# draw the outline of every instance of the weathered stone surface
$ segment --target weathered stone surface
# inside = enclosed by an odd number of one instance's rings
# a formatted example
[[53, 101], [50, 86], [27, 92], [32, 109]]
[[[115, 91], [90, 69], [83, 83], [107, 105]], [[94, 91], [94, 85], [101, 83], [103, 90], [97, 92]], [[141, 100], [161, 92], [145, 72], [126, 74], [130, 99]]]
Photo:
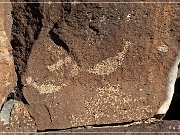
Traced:
[[[110, 134], [108, 133], [118, 134], [122, 133], [127, 134], [136, 134], [140, 133], [147, 134], [171, 134], [176, 134], [178, 135], [180, 131], [180, 122], [178, 121], [161, 121], [157, 122], [149, 123], [148, 122], [146, 123], [134, 125], [127, 127], [120, 126], [118, 127], [101, 127], [97, 128], [81, 129], [76, 129], [68, 130], [75, 133], [87, 134], [87, 132], [93, 133], [93, 132], [97, 134]], [[64, 132], [63, 134], [65, 134]]]
[[0, 130], [2, 132], [36, 132], [37, 130], [34, 120], [30, 117], [27, 107], [21, 102], [11, 100], [5, 103], [5, 106], [2, 107], [6, 109], [6, 111], [2, 112], [2, 110], [0, 115], [2, 119], [3, 117], [3, 121], [0, 126], [1, 129]]
[[176, 120], [170, 121], [166, 121], [168, 120], [162, 121], [158, 121], [150, 119], [147, 120], [141, 123], [140, 122], [136, 122], [132, 124], [115, 126], [111, 125], [112, 126], [94, 127], [88, 126], [83, 128], [83, 127], [72, 129], [60, 130], [54, 131], [44, 132], [44, 134], [51, 134], [53, 133], [54, 135], [59, 134], [69, 135], [72, 134], [95, 134], [99, 135], [103, 134], [107, 135], [111, 134], [115, 135], [124, 134], [130, 135], [135, 134], [145, 134], [149, 135], [156, 134], [160, 134], [169, 135], [167, 134], [179, 135], [180, 129], [180, 121], [174, 121]]
[[[33, 45], [29, 59], [27, 69], [25, 75], [23, 76], [24, 84], [23, 92], [26, 99], [29, 104], [29, 111], [34, 119], [39, 130], [50, 129], [60, 129], [88, 125], [129, 122], [151, 117], [156, 114], [159, 108], [164, 105], [158, 113], [165, 113], [170, 103], [172, 96], [177, 72], [179, 44], [180, 38], [178, 34], [179, 28], [179, 6], [176, 4], [92, 4], [72, 4], [43, 4], [39, 7], [43, 16], [42, 25], [40, 34]], [[19, 18], [24, 27], [32, 33], [33, 28], [23, 16]], [[40, 23], [39, 18], [34, 18], [35, 22]], [[24, 7], [23, 3], [20, 7]], [[163, 104], [166, 99], [166, 104]]]
[[[17, 80], [15, 71], [13, 58], [12, 55], [12, 49], [10, 43], [10, 34], [12, 22], [9, 15], [11, 12], [10, 4], [7, 5], [7, 4], [0, 3], [0, 77], [0, 108], [6, 99], [9, 93], [13, 90], [16, 85]], [[10, 21], [7, 21], [8, 20]]]

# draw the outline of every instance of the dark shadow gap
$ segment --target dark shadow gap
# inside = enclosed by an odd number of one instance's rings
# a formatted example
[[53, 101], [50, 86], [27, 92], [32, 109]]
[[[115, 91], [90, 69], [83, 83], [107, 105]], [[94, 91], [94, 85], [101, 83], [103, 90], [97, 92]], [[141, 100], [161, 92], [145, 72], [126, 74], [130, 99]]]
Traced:
[[175, 89], [172, 101], [168, 111], [167, 112], [164, 118], [164, 120], [180, 120], [180, 77], [178, 78], [177, 79], [175, 83]]
[[[59, 38], [58, 34], [56, 34], [53, 30], [55, 29], [51, 29], [49, 32], [49, 34], [54, 43], [59, 46], [63, 47], [63, 49], [67, 51], [68, 54], [69, 52], [69, 48], [67, 44]], [[55, 25], [56, 25], [56, 24], [55, 23]]]
[[55, 23], [53, 27], [49, 32], [50, 33], [48, 33], [52, 41], [58, 46], [62, 47], [68, 54], [68, 55], [72, 57], [79, 67], [81, 67], [81, 65], [80, 61], [76, 55], [73, 51], [72, 48], [69, 47], [68, 44], [67, 44], [61, 39], [60, 38], [58, 34], [57, 35], [58, 31], [57, 29], [59, 28], [59, 27], [57, 23]]
[[[37, 0], [33, 0], [37, 2], [38, 3], [28, 3], [20, 4], [12, 3], [12, 16], [13, 22], [12, 26], [11, 43], [13, 54], [15, 69], [17, 76], [18, 80], [17, 81], [17, 87], [8, 95], [7, 100], [13, 99], [16, 100], [21, 101], [25, 104], [28, 104], [23, 94], [23, 89], [24, 85], [22, 81], [22, 78], [26, 70], [29, 57], [30, 56], [32, 47], [34, 43], [38, 38], [41, 31], [42, 25], [42, 21], [43, 15], [42, 17], [40, 2], [39, 4]], [[24, 2], [29, 2], [29, 0], [24, 0]], [[15, 0], [11, 0], [11, 2], [15, 2]], [[23, 24], [22, 22], [23, 19]]]
[[87, 125], [75, 127], [60, 129], [51, 129], [39, 130], [36, 132], [49, 132], [53, 131], [51, 132], [56, 131], [62, 131], [67, 132], [68, 130], [71, 131], [73, 129], [77, 129], [81, 128], [84, 129], [90, 127], [94, 127], [92, 128], [99, 127], [112, 127], [125, 125], [133, 123], [135, 121], [131, 121], [131, 122], [117, 123], [106, 124], [102, 124], [96, 125], [98, 124], [91, 125]]

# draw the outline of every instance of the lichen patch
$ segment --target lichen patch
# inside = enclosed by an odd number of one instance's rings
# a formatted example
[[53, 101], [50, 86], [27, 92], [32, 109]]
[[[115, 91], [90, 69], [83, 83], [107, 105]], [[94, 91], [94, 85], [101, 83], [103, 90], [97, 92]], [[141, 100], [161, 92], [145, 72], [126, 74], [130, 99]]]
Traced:
[[10, 118], [12, 109], [14, 105], [14, 101], [13, 100], [9, 100], [11, 101], [6, 102], [3, 107], [0, 113], [0, 121], [2, 121], [4, 125], [9, 123]]

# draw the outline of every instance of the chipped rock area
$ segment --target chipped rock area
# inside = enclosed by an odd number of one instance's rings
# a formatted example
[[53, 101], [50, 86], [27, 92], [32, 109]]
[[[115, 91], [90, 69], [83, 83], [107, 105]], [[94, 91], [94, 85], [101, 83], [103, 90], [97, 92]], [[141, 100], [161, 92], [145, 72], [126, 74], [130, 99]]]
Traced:
[[34, 120], [33, 120], [28, 111], [27, 106], [22, 103], [22, 102], [10, 100], [11, 101], [6, 102], [4, 108], [7, 108], [1, 111], [3, 111], [0, 115], [2, 119], [3, 117], [3, 121], [0, 125], [0, 131], [3, 132], [12, 132], [16, 133], [17, 132], [36, 132], [37, 130]]
[[[91, 3], [81, 4], [76, 3], [56, 4], [51, 3], [47, 4], [23, 4], [13, 5], [13, 17], [16, 21], [14, 23], [14, 38], [13, 43], [18, 43], [19, 48], [14, 45], [15, 64], [19, 66], [19, 73], [22, 77], [23, 89], [24, 96], [28, 103], [28, 110], [30, 114], [34, 119], [38, 130], [42, 131], [46, 129], [62, 129], [87, 125], [93, 125], [117, 123], [136, 121], [149, 118], [155, 115], [166, 99], [170, 95], [166, 95], [168, 90], [172, 94], [173, 90], [169, 89], [169, 85], [173, 83], [169, 75], [174, 64], [177, 63], [176, 59], [179, 49], [179, 44], [180, 38], [178, 34], [179, 26], [179, 8], [178, 4], [110, 4]], [[168, 109], [168, 103], [165, 108]]]
[[14, 88], [16, 85], [17, 80], [14, 63], [12, 53], [12, 48], [10, 44], [11, 37], [10, 39], [11, 31], [12, 20], [11, 15], [11, 4], [4, 4], [0, 3], [0, 77], [0, 109], [6, 100], [6, 99], [10, 92], [14, 90]]

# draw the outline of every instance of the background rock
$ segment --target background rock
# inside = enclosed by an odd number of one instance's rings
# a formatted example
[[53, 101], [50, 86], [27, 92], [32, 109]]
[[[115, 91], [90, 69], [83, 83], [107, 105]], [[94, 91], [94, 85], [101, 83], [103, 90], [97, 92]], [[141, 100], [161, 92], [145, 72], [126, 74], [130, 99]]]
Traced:
[[0, 76], [1, 74], [0, 81], [0, 109], [2, 105], [11, 91], [13, 91], [15, 86], [16, 86], [17, 79], [15, 70], [14, 63], [12, 55], [12, 49], [10, 43], [10, 39], [12, 20], [10, 15], [11, 13], [11, 4], [4, 4], [0, 3]]
[[[87, 132], [93, 133], [93, 132], [97, 134], [111, 134], [109, 133], [118, 134], [122, 133], [125, 134], [136, 134], [140, 133], [147, 134], [167, 134], [171, 133], [172, 134], [176, 134], [178, 135], [178, 132], [180, 132], [180, 126], [179, 128], [180, 122], [178, 121], [158, 121], [160, 122], [147, 123], [135, 125], [127, 127], [119, 126], [121, 127], [104, 127], [94, 128], [84, 129], [68, 130], [71, 132], [75, 132], [83, 134], [87, 134]], [[64, 132], [63, 134], [65, 134]]]
[[7, 115], [10, 114], [9, 121], [7, 118], [5, 122], [1, 123], [0, 127], [1, 129], [0, 131], [3, 132], [7, 133], [8, 132], [12, 133], [25, 132], [36, 132], [37, 130], [35, 123], [31, 116], [30, 116], [26, 105], [25, 105], [21, 102], [15, 101], [10, 102], [13, 103], [13, 107], [11, 108], [10, 112], [7, 112]]
[[[27, 109], [23, 103], [18, 102], [11, 99], [4, 103], [4, 101], [6, 101], [7, 96], [14, 90], [16, 86], [17, 78], [15, 70], [14, 61], [12, 54], [12, 48], [10, 44], [11, 38], [12, 18], [11, 14], [12, 6], [11, 8], [11, 3], [0, 3], [0, 76], [1, 74], [0, 81], [0, 109], [1, 107], [0, 118], [1, 122], [0, 123], [0, 132], [14, 132], [31, 131], [35, 131], [37, 130], [33, 124], [34, 124], [32, 119], [29, 115]], [[7, 0], [3, 2], [11, 2]]]

